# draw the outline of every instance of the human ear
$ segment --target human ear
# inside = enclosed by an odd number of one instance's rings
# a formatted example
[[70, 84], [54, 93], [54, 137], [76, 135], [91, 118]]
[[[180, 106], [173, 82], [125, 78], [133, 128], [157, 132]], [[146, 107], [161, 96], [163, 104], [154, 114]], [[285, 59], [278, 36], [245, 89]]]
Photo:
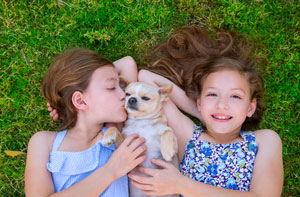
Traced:
[[87, 106], [84, 100], [83, 94], [79, 91], [75, 91], [72, 96], [72, 102], [75, 108], [79, 110], [85, 110]]
[[247, 114], [247, 117], [251, 117], [254, 113], [256, 109], [257, 103], [256, 98], [252, 99], [252, 101], [250, 103]]
[[198, 111], [200, 112], [201, 101], [200, 100], [200, 96], [197, 96], [196, 103]]

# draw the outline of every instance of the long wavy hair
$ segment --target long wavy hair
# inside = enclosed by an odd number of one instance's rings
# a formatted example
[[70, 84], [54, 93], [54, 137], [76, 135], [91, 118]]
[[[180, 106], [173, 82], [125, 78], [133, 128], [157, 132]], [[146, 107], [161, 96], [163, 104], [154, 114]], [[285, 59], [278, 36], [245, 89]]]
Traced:
[[255, 113], [251, 117], [247, 117], [242, 126], [243, 131], [257, 128], [262, 118], [265, 108], [263, 97], [263, 81], [258, 71], [258, 66], [262, 59], [266, 62], [266, 59], [261, 57], [257, 58], [251, 58], [252, 46], [244, 37], [234, 32], [226, 32], [219, 29], [214, 33], [210, 34], [198, 27], [194, 26], [188, 26], [181, 29], [176, 33], [170, 36], [170, 38], [165, 42], [160, 43], [154, 47], [153, 52], [145, 58], [148, 65], [146, 69], [165, 77], [173, 82], [184, 90], [189, 97], [195, 99], [201, 94], [203, 83], [209, 74], [223, 70], [232, 70], [237, 71], [245, 76], [249, 83], [251, 100], [256, 99], [257, 105]]

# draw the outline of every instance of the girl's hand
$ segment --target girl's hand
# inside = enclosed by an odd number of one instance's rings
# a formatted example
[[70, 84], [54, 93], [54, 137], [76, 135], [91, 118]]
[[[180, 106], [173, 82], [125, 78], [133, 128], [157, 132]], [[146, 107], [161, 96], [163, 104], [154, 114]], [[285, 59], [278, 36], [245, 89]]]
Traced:
[[155, 169], [140, 167], [138, 167], [138, 170], [143, 173], [150, 176], [151, 177], [144, 177], [132, 174], [128, 175], [131, 180], [133, 184], [133, 185], [142, 190], [144, 194], [149, 195], [163, 195], [174, 194], [179, 193], [178, 187], [180, 184], [180, 179], [182, 176], [177, 168], [171, 164], [161, 160], [157, 159], [152, 159], [151, 162], [156, 165], [164, 169]]
[[55, 121], [59, 119], [59, 115], [56, 110], [57, 109], [54, 109], [47, 101], [48, 111], [50, 112], [50, 116], [54, 121], [55, 119]]
[[106, 165], [109, 169], [114, 175], [115, 179], [116, 179], [126, 174], [146, 159], [146, 155], [142, 155], [146, 150], [146, 146], [142, 144], [146, 143], [144, 138], [138, 138], [138, 134], [133, 134], [128, 136], [120, 146], [114, 151]]

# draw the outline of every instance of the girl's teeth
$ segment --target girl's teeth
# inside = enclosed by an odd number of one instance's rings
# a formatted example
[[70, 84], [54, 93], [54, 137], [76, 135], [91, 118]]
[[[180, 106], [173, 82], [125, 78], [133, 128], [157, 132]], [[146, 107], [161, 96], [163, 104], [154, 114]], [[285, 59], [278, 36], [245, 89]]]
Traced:
[[228, 119], [230, 119], [230, 117], [228, 116], [214, 116], [215, 118], [223, 120]]

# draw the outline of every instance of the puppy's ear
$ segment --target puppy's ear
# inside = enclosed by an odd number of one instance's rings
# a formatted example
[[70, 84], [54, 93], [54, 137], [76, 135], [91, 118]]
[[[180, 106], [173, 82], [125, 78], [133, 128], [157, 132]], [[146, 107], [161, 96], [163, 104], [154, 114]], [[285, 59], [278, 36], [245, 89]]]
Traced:
[[170, 93], [172, 92], [173, 86], [171, 85], [167, 86], [161, 87], [159, 89], [159, 93], [162, 100], [162, 101], [166, 101], [169, 97]]
[[119, 78], [119, 84], [122, 90], [125, 91], [126, 87], [128, 86], [130, 82], [125, 78], [121, 76]]

